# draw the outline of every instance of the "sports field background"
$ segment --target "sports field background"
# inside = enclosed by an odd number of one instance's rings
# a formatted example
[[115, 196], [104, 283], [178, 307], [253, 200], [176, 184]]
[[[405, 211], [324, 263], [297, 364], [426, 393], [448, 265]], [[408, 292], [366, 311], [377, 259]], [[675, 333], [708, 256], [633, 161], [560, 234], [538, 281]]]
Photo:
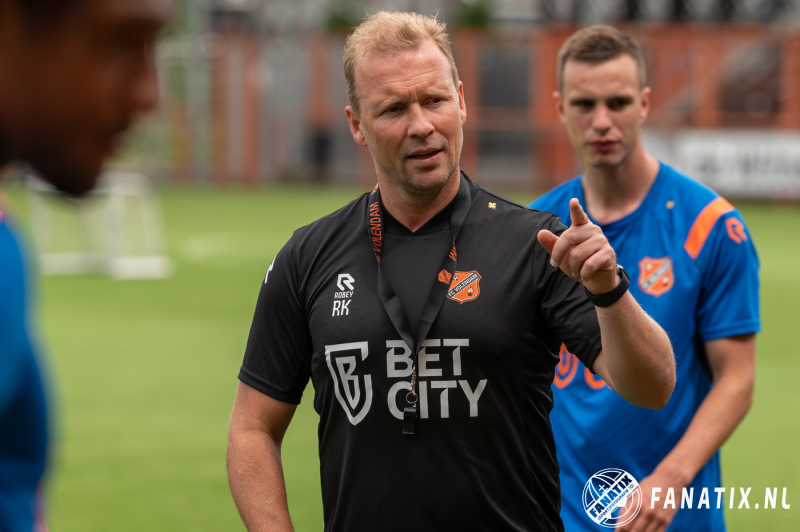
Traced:
[[[178, 269], [170, 280], [116, 282], [100, 276], [46, 277], [40, 285], [38, 302], [43, 343], [51, 377], [57, 430], [47, 501], [48, 519], [52, 532], [231, 531], [244, 530], [228, 490], [225, 468], [226, 435], [242, 356], [259, 287], [274, 256], [294, 230], [340, 207], [362, 192], [353, 188], [277, 186], [251, 190], [165, 188], [160, 191], [169, 253]], [[752, 487], [749, 510], [726, 510], [730, 531], [800, 531], [800, 385], [800, 352], [797, 341], [800, 324], [800, 209], [799, 205], [740, 204], [741, 209], [757, 245], [761, 261], [763, 333], [759, 337], [755, 403], [748, 417], [723, 450], [723, 483], [738, 487]], [[318, 418], [312, 407], [313, 390], [310, 386], [282, 445], [289, 503], [297, 531], [322, 530], [316, 431]], [[791, 510], [754, 510], [766, 487], [788, 487]], [[27, 198], [19, 187], [9, 188], [17, 217], [26, 220]], [[526, 205], [533, 195], [510, 195]]]

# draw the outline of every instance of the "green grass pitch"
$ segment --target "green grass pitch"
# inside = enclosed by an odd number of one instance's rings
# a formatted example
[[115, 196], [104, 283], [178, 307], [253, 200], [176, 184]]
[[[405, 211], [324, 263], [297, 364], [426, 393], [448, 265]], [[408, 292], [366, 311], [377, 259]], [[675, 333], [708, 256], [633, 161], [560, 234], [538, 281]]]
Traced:
[[[259, 287], [272, 258], [295, 229], [323, 216], [357, 196], [358, 189], [278, 186], [255, 190], [161, 189], [169, 254], [177, 264], [176, 275], [167, 281], [117, 282], [101, 277], [46, 277], [38, 288], [39, 323], [54, 396], [56, 434], [47, 502], [50, 529], [58, 532], [225, 531], [244, 530], [228, 490], [224, 462], [227, 428], [242, 356]], [[795, 333], [800, 325], [800, 208], [744, 203], [740, 206], [758, 247], [761, 260], [763, 334], [759, 335], [756, 397], [750, 414], [723, 450], [723, 485], [751, 487], [750, 510], [725, 510], [731, 532], [800, 530], [800, 394], [800, 354]], [[310, 386], [282, 445], [290, 511], [298, 531], [320, 531], [322, 523], [317, 446], [317, 416], [312, 407], [313, 390]], [[752, 505], [763, 498], [766, 487], [788, 487], [791, 510], [755, 510]], [[14, 209], [23, 219], [27, 206], [22, 190], [10, 188]], [[513, 198], [526, 204], [533, 197], [522, 194]]]

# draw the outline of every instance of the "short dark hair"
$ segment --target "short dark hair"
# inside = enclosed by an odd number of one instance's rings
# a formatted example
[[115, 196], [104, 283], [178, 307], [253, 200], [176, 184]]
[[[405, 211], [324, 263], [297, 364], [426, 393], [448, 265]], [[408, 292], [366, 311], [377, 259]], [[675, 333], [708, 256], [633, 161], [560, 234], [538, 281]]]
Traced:
[[616, 28], [606, 25], [595, 25], [580, 30], [573, 34], [564, 44], [559, 52], [557, 78], [559, 90], [563, 90], [563, 72], [566, 64], [569, 60], [594, 64], [599, 64], [616, 58], [624, 54], [631, 56], [637, 64], [639, 87], [644, 88], [646, 81], [646, 71], [643, 53], [638, 43], [628, 34]]

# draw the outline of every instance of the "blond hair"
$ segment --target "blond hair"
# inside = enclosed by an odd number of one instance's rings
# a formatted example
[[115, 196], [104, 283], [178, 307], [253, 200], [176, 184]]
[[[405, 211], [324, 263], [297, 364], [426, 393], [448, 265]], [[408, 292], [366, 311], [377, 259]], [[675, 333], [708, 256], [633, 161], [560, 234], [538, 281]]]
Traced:
[[355, 82], [355, 73], [358, 60], [369, 54], [385, 54], [419, 50], [429, 40], [434, 42], [444, 54], [449, 64], [454, 84], [458, 87], [458, 74], [451, 48], [451, 43], [446, 31], [446, 25], [433, 17], [412, 13], [379, 11], [363, 21], [346, 40], [344, 55], [344, 73], [347, 86], [347, 95], [350, 104], [358, 114], [359, 105]]
[[559, 52], [557, 77], [559, 90], [563, 90], [563, 72], [566, 64], [569, 60], [596, 65], [616, 58], [624, 54], [631, 56], [637, 65], [639, 88], [644, 88], [646, 81], [646, 73], [644, 56], [640, 46], [630, 35], [616, 28], [606, 25], [595, 25], [580, 30], [573, 34], [564, 44]]

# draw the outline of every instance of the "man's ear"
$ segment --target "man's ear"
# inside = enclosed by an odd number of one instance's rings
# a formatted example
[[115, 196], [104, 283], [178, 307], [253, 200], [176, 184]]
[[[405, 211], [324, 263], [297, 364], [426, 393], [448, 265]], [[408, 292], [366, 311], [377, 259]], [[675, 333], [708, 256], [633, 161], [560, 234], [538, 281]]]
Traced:
[[641, 101], [640, 120], [640, 124], [643, 124], [647, 118], [649, 114], [650, 104], [650, 97], [651, 91], [650, 87], [645, 87], [641, 93]]
[[367, 147], [367, 142], [363, 131], [361, 122], [358, 116], [352, 107], [348, 105], [345, 109], [346, 114], [351, 133], [356, 143], [363, 147]]
[[560, 91], [557, 90], [552, 93], [552, 98], [553, 98], [557, 114], [562, 124], [566, 124], [566, 120], [564, 112], [563, 99]]

